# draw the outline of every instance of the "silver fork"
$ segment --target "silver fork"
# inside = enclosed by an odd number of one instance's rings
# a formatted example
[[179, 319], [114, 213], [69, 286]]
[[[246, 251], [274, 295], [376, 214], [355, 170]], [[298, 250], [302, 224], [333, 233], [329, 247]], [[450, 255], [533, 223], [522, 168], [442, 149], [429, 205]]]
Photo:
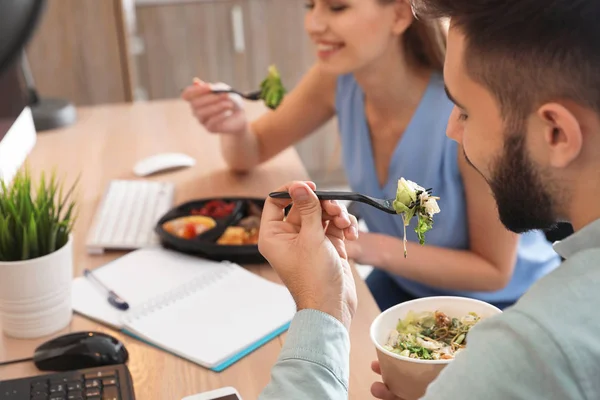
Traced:
[[260, 100], [261, 98], [260, 96], [262, 92], [260, 90], [252, 92], [246, 93], [240, 92], [234, 89], [216, 89], [211, 92], [215, 94], [226, 93], [232, 93], [237, 94], [244, 98], [248, 100]]

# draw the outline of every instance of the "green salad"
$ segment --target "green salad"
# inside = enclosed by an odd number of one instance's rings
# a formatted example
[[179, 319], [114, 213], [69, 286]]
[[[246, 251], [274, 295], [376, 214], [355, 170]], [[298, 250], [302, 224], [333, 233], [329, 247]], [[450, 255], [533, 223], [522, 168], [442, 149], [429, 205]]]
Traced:
[[415, 227], [415, 231], [419, 239], [420, 244], [425, 244], [425, 233], [433, 228], [433, 215], [440, 212], [439, 207], [437, 203], [438, 197], [433, 196], [426, 190], [412, 181], [401, 178], [398, 182], [396, 197], [393, 203], [393, 206], [397, 213], [402, 215], [404, 226], [404, 256], [407, 257], [406, 240], [406, 229], [413, 217], [417, 216], [417, 223]]
[[273, 64], [268, 69], [268, 74], [266, 78], [262, 81], [260, 86], [261, 92], [260, 96], [268, 107], [272, 109], [276, 109], [282, 101], [286, 93], [286, 90], [283, 85], [281, 79], [280, 75], [277, 69]]
[[461, 318], [451, 318], [441, 311], [417, 313], [410, 311], [404, 319], [400, 319], [396, 328], [390, 334], [387, 342], [383, 347], [389, 351], [406, 357], [427, 360], [437, 360], [452, 359], [466, 347], [468, 331], [481, 319], [476, 313], [471, 312]]

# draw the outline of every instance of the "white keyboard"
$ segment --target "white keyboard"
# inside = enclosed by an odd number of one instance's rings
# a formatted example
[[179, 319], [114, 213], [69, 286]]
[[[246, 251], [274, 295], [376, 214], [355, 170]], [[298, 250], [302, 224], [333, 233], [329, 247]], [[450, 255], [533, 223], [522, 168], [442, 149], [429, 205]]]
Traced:
[[86, 246], [89, 254], [101, 254], [106, 250], [131, 250], [158, 244], [158, 238], [154, 231], [155, 225], [160, 218], [172, 208], [174, 199], [174, 183], [139, 180], [112, 180], [105, 192], [102, 201], [96, 212], [92, 227], [88, 234]]

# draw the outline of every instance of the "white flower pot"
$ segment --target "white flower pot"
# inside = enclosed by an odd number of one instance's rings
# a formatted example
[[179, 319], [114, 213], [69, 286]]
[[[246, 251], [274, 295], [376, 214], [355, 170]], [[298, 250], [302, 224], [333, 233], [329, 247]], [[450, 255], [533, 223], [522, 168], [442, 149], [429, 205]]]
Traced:
[[25, 339], [36, 338], [52, 334], [68, 326], [72, 318], [71, 289], [73, 273], [72, 237], [63, 247], [51, 254], [30, 260], [11, 262], [0, 262], [0, 326], [5, 334], [12, 337]]

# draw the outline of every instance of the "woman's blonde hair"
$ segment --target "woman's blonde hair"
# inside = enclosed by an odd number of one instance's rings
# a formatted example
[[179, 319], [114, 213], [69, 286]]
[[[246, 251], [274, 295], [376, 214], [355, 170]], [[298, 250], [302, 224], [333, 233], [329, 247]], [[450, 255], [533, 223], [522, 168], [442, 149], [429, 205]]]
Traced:
[[[424, 20], [414, 19], [412, 23], [403, 34], [402, 39], [403, 48], [409, 61], [413, 63], [418, 67], [430, 68], [441, 72], [443, 68], [446, 49], [446, 31], [441, 21], [432, 19]], [[399, 0], [377, 0], [383, 4], [390, 4]]]

